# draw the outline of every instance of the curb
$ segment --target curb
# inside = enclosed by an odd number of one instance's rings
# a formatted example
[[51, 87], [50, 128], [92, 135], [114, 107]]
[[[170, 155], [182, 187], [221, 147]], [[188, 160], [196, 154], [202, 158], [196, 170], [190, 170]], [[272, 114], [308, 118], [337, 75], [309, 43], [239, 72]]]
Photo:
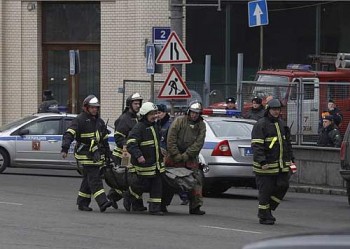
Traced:
[[290, 185], [289, 190], [287, 191], [291, 192], [302, 193], [306, 193], [321, 194], [336, 195], [347, 196], [347, 192], [346, 189], [336, 188], [323, 187], [319, 186], [301, 185]]

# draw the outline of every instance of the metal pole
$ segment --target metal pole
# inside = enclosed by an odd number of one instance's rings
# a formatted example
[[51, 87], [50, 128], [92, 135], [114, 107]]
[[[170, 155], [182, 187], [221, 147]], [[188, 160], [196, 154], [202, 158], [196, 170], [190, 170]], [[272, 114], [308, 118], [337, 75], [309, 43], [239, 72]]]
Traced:
[[230, 72], [231, 64], [231, 34], [230, 30], [231, 24], [230, 26], [231, 20], [231, 6], [232, 5], [228, 4], [226, 6], [226, 17], [225, 24], [226, 22], [225, 35], [225, 83], [226, 87], [225, 92], [228, 93], [229, 89], [229, 85], [231, 82]]
[[[179, 38], [183, 41], [183, 0], [170, 0], [170, 6], [169, 6], [171, 17], [170, 15], [171, 27], [172, 31], [175, 31]], [[178, 71], [179, 71], [180, 75], [182, 75], [182, 66], [181, 64], [179, 65], [173, 65], [171, 66], [175, 66]]]
[[[316, 41], [315, 48], [315, 52], [316, 58], [319, 58], [320, 52], [321, 28], [321, 5], [317, 5], [316, 8], [316, 25], [315, 36], [316, 34], [315, 43]], [[320, 63], [317, 59], [316, 66], [316, 71], [319, 71], [320, 69]]]
[[205, 58], [205, 78], [204, 95], [203, 93], [204, 99], [204, 104], [206, 107], [209, 106], [210, 103], [209, 102], [210, 85], [211, 67], [211, 55], [206, 55]]
[[237, 58], [237, 98], [239, 109], [240, 110], [242, 111], [243, 109], [242, 92], [242, 88], [243, 72], [243, 53], [238, 53]]
[[71, 104], [72, 108], [72, 112], [73, 114], [77, 113], [76, 108], [76, 85], [75, 87], [76, 83], [75, 80], [76, 76], [74, 75], [72, 75], [72, 106]]
[[259, 70], [262, 70], [263, 68], [263, 26], [260, 26], [260, 57], [259, 66]]
[[151, 86], [150, 93], [150, 100], [153, 104], [155, 102], [154, 89], [154, 74], [151, 74], [150, 82]]

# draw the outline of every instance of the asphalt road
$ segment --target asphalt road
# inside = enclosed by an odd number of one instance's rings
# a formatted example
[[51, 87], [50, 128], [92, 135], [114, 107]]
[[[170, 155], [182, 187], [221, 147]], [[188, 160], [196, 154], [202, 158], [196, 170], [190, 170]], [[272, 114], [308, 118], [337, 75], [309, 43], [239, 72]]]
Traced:
[[250, 242], [254, 242], [264, 238], [300, 233], [350, 228], [350, 209], [346, 197], [342, 196], [295, 193], [287, 193], [286, 199], [274, 214], [278, 222], [273, 226], [260, 225], [256, 216], [257, 210], [257, 191], [250, 189], [231, 189], [221, 196], [205, 198], [203, 209], [208, 213], [203, 216], [188, 215], [188, 206], [181, 206], [179, 198], [175, 197], [172, 204], [169, 208], [170, 214], [163, 216], [152, 216], [147, 213], [127, 213], [121, 206], [119, 210], [109, 209], [104, 213], [100, 213], [96, 203], [92, 202], [93, 212], [84, 212], [78, 211], [75, 203], [78, 190], [81, 180], [74, 171], [8, 169], [4, 174], [0, 174], [0, 249], [11, 249], [24, 248], [28, 249], [47, 248], [121, 248], [125, 249], [138, 248], [170, 249], [174, 248], [223, 249], [227, 248], [238, 249]]

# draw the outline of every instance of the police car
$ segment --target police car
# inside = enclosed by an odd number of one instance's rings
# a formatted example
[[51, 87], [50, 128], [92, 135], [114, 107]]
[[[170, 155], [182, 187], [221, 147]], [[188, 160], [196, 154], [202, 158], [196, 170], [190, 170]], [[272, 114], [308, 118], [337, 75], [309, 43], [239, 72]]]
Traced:
[[[61, 155], [61, 146], [63, 133], [66, 131], [76, 114], [43, 113], [39, 113], [24, 117], [20, 119], [0, 127], [0, 174], [8, 167], [20, 167], [43, 168], [66, 169], [76, 169], [76, 160], [74, 159], [73, 150], [75, 145], [73, 141], [71, 145], [68, 157], [64, 160]], [[109, 143], [112, 150], [114, 147], [113, 128], [107, 127], [110, 130]]]
[[224, 192], [233, 186], [239, 187], [243, 186], [256, 188], [255, 177], [253, 173], [253, 155], [251, 147], [251, 132], [256, 121], [247, 119], [239, 118], [240, 112], [235, 110], [215, 109], [203, 109], [203, 117], [207, 128], [205, 142], [199, 157], [202, 164], [204, 164], [204, 187], [203, 192], [206, 194], [218, 194]]

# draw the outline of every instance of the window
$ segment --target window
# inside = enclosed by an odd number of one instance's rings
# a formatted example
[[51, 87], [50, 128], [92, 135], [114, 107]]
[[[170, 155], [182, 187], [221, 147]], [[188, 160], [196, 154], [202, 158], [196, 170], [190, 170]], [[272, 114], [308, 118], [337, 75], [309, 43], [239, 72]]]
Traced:
[[59, 135], [59, 130], [60, 120], [43, 120], [45, 121], [40, 121], [28, 124], [27, 126], [23, 127], [23, 129], [28, 129], [29, 132], [28, 135]]

